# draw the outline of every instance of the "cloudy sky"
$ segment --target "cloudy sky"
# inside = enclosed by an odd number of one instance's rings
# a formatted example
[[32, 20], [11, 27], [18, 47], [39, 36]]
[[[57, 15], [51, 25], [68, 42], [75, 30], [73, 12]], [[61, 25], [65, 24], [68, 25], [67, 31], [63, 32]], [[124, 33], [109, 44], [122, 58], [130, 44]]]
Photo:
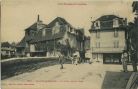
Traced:
[[[3, 0], [2, 3], [2, 22], [1, 26], [2, 26], [1, 34], [1, 38], [2, 42], [5, 41], [14, 42], [12, 41], [18, 42], [23, 38], [24, 34], [24, 29], [36, 22], [38, 13], [40, 15], [40, 19], [46, 24], [47, 24], [57, 17], [62, 17], [66, 19], [70, 24], [77, 28], [79, 27], [85, 29], [85, 33], [86, 35], [90, 35], [88, 31], [89, 27], [90, 29], [91, 21], [103, 15], [112, 14], [114, 14], [121, 17], [129, 19], [127, 20], [129, 21], [133, 21], [133, 18], [134, 16], [132, 12], [132, 1], [130, 0], [86, 0]], [[91, 18], [92, 16], [92, 20]]]

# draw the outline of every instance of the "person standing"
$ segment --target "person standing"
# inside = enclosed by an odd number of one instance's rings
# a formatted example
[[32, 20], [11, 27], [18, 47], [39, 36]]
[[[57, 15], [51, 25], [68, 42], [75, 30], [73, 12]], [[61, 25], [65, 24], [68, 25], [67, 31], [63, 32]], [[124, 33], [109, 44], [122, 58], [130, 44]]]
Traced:
[[128, 72], [127, 67], [128, 55], [126, 50], [124, 50], [122, 54], [121, 60], [122, 62], [124, 72], [127, 72], [127, 70]]
[[133, 68], [133, 71], [136, 72], [137, 72], [137, 57], [136, 50], [131, 50], [131, 55], [130, 55]]
[[60, 69], [63, 69], [63, 63], [64, 55], [60, 52], [58, 52], [59, 62], [60, 66], [61, 64]]
[[83, 63], [85, 62], [85, 50], [80, 50], [79, 52], [80, 58], [80, 62]]
[[73, 55], [74, 56], [75, 64], [76, 66], [78, 63], [80, 58], [79, 53], [77, 50]]
[[68, 56], [68, 57], [71, 61], [72, 64], [74, 64], [74, 60], [75, 61], [73, 57], [72, 56]]

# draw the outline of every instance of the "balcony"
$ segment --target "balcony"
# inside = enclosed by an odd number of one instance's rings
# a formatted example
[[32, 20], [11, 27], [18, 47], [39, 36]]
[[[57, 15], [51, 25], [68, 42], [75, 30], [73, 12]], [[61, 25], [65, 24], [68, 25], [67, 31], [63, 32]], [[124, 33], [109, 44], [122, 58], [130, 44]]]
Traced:
[[120, 47], [116, 48], [112, 47], [99, 47], [101, 48], [92, 47], [92, 53], [122, 53], [122, 52], [124, 49], [124, 47]]

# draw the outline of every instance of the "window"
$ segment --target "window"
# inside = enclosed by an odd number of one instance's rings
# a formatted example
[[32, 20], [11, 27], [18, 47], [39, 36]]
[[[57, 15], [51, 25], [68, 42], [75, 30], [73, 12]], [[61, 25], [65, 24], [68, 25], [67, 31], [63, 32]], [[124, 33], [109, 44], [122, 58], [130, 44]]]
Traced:
[[98, 25], [98, 22], [96, 22], [96, 27], [100, 27]]
[[119, 41], [114, 41], [114, 48], [119, 48]]
[[72, 32], [72, 28], [70, 28], [70, 32]]
[[96, 48], [100, 48], [100, 42], [96, 42]]
[[100, 38], [100, 31], [96, 31], [96, 38]]
[[94, 24], [95, 29], [100, 29], [100, 21], [96, 21]]
[[118, 35], [119, 35], [117, 30], [115, 30], [114, 33], [114, 37], [118, 37]]
[[30, 52], [34, 52], [35, 50], [35, 48], [34, 44], [31, 44], [30, 47]]
[[114, 19], [113, 22], [113, 27], [119, 27], [118, 19]]
[[55, 25], [52, 30], [52, 34], [56, 34], [60, 32], [60, 26], [58, 22], [56, 22]]
[[30, 46], [29, 45], [26, 41], [26, 47]]
[[45, 36], [46, 34], [46, 30], [44, 28], [42, 31], [42, 36]]

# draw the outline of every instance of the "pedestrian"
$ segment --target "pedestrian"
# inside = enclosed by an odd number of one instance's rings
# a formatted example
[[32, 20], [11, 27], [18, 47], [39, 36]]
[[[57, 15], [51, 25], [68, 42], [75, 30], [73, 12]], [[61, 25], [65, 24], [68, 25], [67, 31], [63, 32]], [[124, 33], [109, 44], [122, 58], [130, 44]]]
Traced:
[[90, 65], [92, 62], [91, 54], [90, 51], [86, 51], [85, 56], [85, 58]]
[[63, 69], [63, 63], [64, 55], [60, 52], [58, 52], [59, 62], [60, 66], [61, 64], [60, 69]]
[[71, 60], [72, 64], [74, 64], [74, 60], [75, 62], [74, 57], [70, 56], [69, 56], [67, 57]]
[[121, 60], [122, 62], [124, 72], [127, 72], [127, 67], [128, 55], [126, 50], [124, 50], [122, 54]]
[[136, 72], [137, 72], [137, 58], [136, 51], [134, 49], [132, 52], [131, 50], [131, 55], [130, 55], [133, 68], [133, 71]]
[[73, 57], [75, 61], [75, 65], [77, 65], [79, 61], [80, 55], [79, 57], [79, 53], [80, 52], [76, 51], [73, 56], [75, 57]]

